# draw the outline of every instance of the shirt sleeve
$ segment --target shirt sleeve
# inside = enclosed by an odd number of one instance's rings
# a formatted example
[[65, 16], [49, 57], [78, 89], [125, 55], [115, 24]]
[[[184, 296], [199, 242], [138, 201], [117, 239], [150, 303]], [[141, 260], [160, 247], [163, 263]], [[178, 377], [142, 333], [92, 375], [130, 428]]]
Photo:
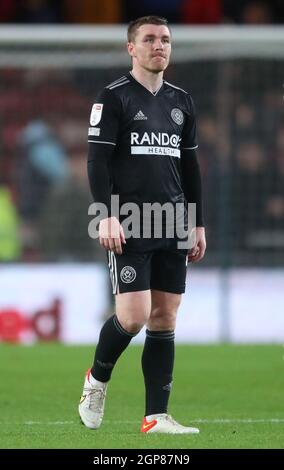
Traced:
[[90, 189], [95, 203], [99, 202], [104, 204], [108, 212], [108, 216], [110, 216], [111, 210], [111, 192], [112, 184], [110, 174], [109, 164], [112, 154], [112, 150], [111, 146], [102, 145], [96, 144], [89, 144], [88, 161], [87, 167]]
[[192, 149], [190, 150], [186, 149], [182, 151], [181, 156], [182, 182], [185, 198], [188, 203], [196, 203], [196, 227], [203, 227], [204, 225], [203, 211], [202, 188], [202, 182], [199, 163], [198, 160], [196, 150]]
[[88, 130], [88, 142], [91, 143], [115, 146], [117, 142], [121, 110], [121, 104], [119, 99], [115, 93], [107, 88], [105, 88], [98, 96], [95, 103], [93, 104], [90, 116], [90, 126]]
[[110, 216], [111, 206], [111, 193], [112, 185], [110, 167], [110, 162], [118, 139], [120, 116], [121, 106], [119, 98], [110, 90], [105, 88], [98, 96], [92, 108], [90, 118], [90, 126], [88, 130], [88, 140], [89, 144], [88, 155], [88, 173], [90, 188], [95, 202], [103, 203], [108, 211], [108, 216]]
[[188, 203], [196, 203], [196, 223], [197, 227], [204, 226], [202, 192], [202, 183], [199, 164], [196, 151], [197, 147], [198, 147], [196, 133], [196, 112], [194, 103], [189, 94], [186, 98], [185, 124], [183, 129], [181, 147], [181, 160], [182, 180], [185, 197]]
[[189, 94], [188, 96], [187, 94], [186, 101], [185, 118], [185, 122], [182, 134], [181, 150], [185, 149], [190, 150], [198, 148], [196, 133], [196, 115], [195, 106], [193, 101]]

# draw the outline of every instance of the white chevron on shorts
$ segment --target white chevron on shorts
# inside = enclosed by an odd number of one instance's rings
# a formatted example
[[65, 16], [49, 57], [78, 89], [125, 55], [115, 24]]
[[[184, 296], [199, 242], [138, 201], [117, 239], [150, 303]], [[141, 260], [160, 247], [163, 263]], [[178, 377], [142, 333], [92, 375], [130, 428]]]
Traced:
[[110, 271], [110, 277], [112, 285], [113, 290], [113, 294], [117, 294], [118, 281], [117, 274], [117, 267], [116, 260], [114, 252], [113, 252], [109, 250], [108, 253], [108, 260], [109, 260], [108, 264]]

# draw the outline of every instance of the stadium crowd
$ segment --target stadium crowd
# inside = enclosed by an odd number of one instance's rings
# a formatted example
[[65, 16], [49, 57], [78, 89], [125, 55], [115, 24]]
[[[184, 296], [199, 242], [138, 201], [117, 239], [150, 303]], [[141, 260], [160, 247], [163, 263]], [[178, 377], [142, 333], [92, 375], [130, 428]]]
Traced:
[[258, 25], [257, 24], [283, 23], [284, 15], [284, 8], [282, 0], [241, 0], [237, 1], [231, 0], [141, 0], [137, 1], [131, 0], [80, 0], [80, 3], [76, 0], [0, 0], [0, 22], [5, 23], [81, 23], [85, 24], [102, 23], [117, 23], [128, 22], [134, 18], [152, 13], [157, 15], [166, 16], [170, 23], [205, 24], [216, 24], [229, 23]]

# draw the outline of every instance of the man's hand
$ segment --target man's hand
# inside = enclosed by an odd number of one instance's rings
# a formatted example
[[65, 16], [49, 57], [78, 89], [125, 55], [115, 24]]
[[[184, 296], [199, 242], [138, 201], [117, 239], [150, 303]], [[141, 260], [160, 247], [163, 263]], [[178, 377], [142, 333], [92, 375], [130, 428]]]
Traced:
[[203, 227], [196, 227], [195, 231], [195, 243], [193, 247], [193, 248], [188, 251], [188, 261], [191, 262], [197, 262], [201, 260], [204, 256], [206, 248], [205, 228]]
[[103, 247], [107, 250], [110, 250], [118, 254], [122, 254], [122, 247], [121, 243], [125, 244], [126, 242], [124, 233], [123, 229], [121, 225], [116, 217], [111, 217], [101, 220], [99, 227], [99, 241], [102, 247]]

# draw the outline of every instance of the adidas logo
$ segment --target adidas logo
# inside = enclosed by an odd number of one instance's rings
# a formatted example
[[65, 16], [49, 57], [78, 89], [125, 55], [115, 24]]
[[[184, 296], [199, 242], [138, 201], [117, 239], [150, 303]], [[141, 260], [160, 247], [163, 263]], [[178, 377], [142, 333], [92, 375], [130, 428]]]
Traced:
[[166, 391], [170, 391], [172, 387], [172, 383], [174, 382], [170, 382], [170, 383], [162, 387], [162, 389]]
[[148, 119], [143, 113], [140, 109], [139, 112], [135, 115], [134, 120], [146, 120]]

